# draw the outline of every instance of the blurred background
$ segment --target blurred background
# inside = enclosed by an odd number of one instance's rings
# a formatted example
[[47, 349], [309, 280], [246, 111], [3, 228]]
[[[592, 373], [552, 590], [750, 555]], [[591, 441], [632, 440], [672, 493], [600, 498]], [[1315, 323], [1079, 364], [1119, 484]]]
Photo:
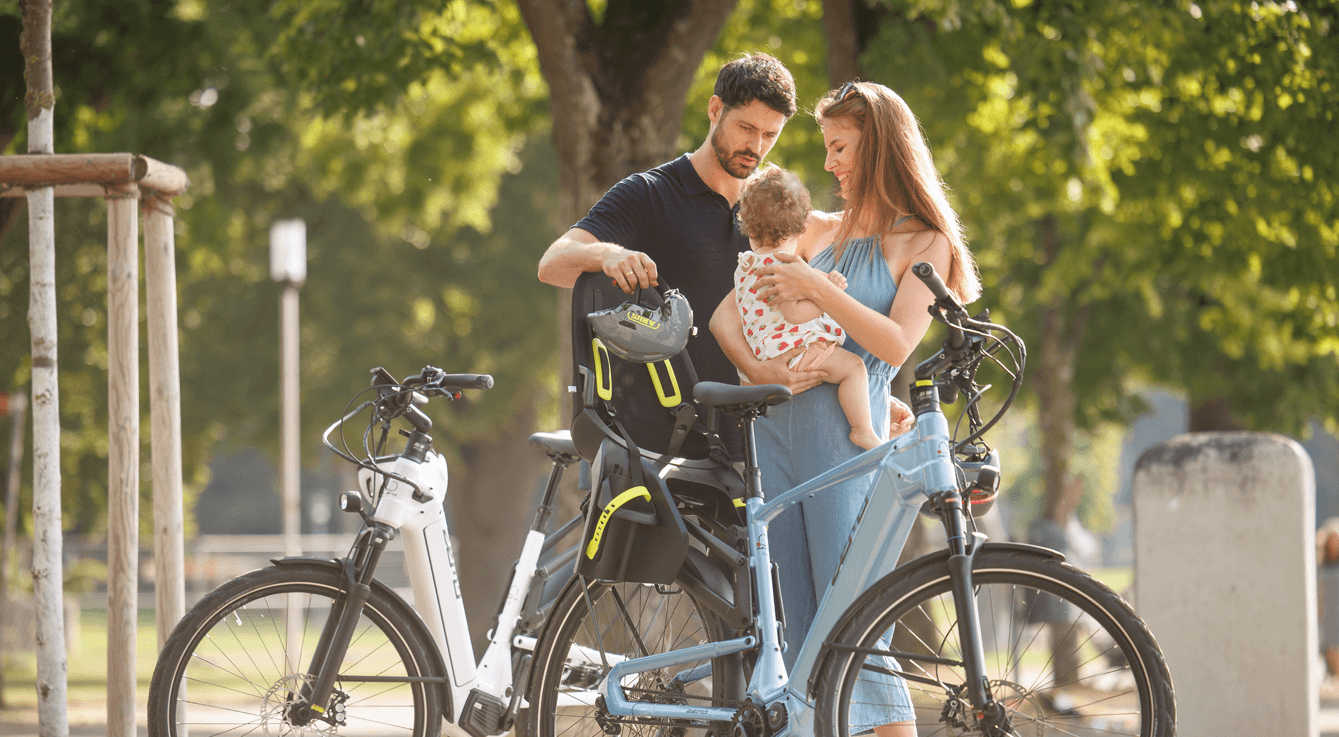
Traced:
[[[269, 225], [282, 217], [307, 221], [308, 278], [301, 292], [302, 530], [307, 554], [342, 554], [353, 522], [334, 508], [336, 494], [355, 485], [348, 466], [320, 447], [319, 434], [365, 386], [374, 365], [403, 377], [429, 364], [454, 372], [492, 373], [497, 388], [434, 409], [439, 449], [450, 458], [455, 541], [472, 622], [486, 630], [548, 465], [526, 436], [565, 427], [568, 412], [559, 358], [566, 319], [559, 292], [534, 277], [541, 253], [618, 179], [696, 148], [707, 134], [706, 106], [719, 65], [742, 52], [769, 52], [795, 73], [801, 106], [768, 159], [802, 174], [823, 209], [838, 209], [811, 106], [827, 90], [855, 78], [888, 84], [917, 112], [980, 265], [985, 291], [977, 305], [1026, 338], [1031, 358], [1023, 403], [990, 438], [1004, 450], [1004, 494], [985, 524], [993, 536], [1060, 546], [1120, 589], [1129, 587], [1132, 552], [1130, 481], [1135, 460], [1146, 447], [1185, 431], [1256, 430], [1298, 438], [1316, 465], [1316, 524], [1339, 514], [1339, 425], [1339, 4], [1328, 2], [977, 0], [587, 0], [586, 4], [527, 0], [72, 0], [54, 6], [55, 152], [138, 152], [187, 170], [192, 186], [175, 200], [187, 523], [187, 601], [279, 553], [279, 291], [268, 275]], [[72, 702], [99, 691], [105, 669], [107, 460], [106, 206], [97, 200], [60, 199], [56, 219], [65, 558]], [[29, 377], [27, 213], [23, 198], [0, 198], [0, 392], [26, 394]], [[34, 704], [31, 637], [23, 628], [31, 507], [30, 470], [21, 453], [9, 577], [13, 613], [2, 641], [5, 704]], [[20, 2], [0, 0], [0, 153], [26, 152]], [[148, 402], [142, 423], [141, 700], [154, 659]], [[0, 448], [9, 449], [16, 426], [0, 420]]]

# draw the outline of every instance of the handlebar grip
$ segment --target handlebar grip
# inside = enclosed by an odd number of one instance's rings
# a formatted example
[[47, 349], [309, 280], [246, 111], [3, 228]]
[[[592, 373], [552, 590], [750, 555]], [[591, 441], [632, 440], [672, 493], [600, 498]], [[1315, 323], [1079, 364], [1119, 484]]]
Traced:
[[912, 266], [912, 272], [922, 280], [938, 300], [956, 300], [934, 268], [932, 264], [925, 262], [920, 262]]
[[965, 338], [957, 318], [966, 317], [955, 296], [951, 293], [934, 268], [932, 264], [925, 261], [912, 265], [912, 272], [923, 281], [936, 298], [936, 303], [948, 313], [948, 333], [946, 345], [950, 351], [961, 351], [965, 344]]
[[449, 374], [444, 376], [437, 382], [437, 386], [446, 389], [478, 389], [485, 390], [490, 389], [495, 385], [492, 375], [466, 374]]

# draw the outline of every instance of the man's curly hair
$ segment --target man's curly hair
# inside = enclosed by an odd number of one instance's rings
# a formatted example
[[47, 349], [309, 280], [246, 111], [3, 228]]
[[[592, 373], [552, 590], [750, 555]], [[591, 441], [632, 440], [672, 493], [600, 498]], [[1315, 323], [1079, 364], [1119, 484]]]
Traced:
[[770, 166], [745, 181], [739, 204], [739, 220], [741, 233], [770, 248], [802, 232], [811, 207], [810, 194], [797, 175], [790, 171], [776, 166]]

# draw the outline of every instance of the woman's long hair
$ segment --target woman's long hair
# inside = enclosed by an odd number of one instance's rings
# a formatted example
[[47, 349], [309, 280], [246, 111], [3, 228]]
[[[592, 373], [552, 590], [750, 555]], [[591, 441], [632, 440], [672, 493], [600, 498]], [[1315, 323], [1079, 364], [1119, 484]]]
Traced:
[[857, 163], [848, 183], [849, 197], [845, 204], [843, 221], [837, 233], [835, 247], [838, 256], [859, 222], [871, 224], [879, 234], [890, 230], [899, 219], [908, 215], [915, 216], [948, 239], [951, 245], [950, 269], [944, 280], [949, 289], [965, 304], [980, 296], [980, 282], [973, 257], [966, 244], [961, 223], [946, 197], [945, 186], [936, 169], [918, 121], [903, 99], [884, 85], [860, 82], [844, 88], [845, 97], [834, 89], [818, 102], [815, 113], [820, 125], [841, 119], [862, 134], [855, 154]]

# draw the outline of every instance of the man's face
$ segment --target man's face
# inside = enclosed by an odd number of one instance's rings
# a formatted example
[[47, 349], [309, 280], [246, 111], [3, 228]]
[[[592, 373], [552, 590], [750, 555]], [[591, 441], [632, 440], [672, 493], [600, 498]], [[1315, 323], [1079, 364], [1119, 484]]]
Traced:
[[709, 112], [713, 125], [710, 141], [718, 161], [723, 169], [732, 176], [739, 179], [745, 179], [755, 171], [775, 143], [788, 118], [758, 100], [726, 111], [718, 98], [713, 97]]

